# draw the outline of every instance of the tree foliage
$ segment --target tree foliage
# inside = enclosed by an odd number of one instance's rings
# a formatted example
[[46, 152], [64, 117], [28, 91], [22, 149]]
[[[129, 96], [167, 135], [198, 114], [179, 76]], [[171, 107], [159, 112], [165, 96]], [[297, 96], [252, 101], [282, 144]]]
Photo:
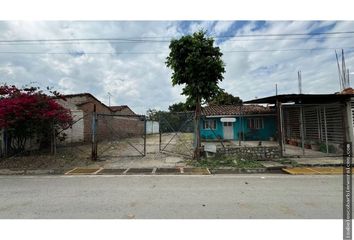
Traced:
[[[50, 137], [52, 132], [61, 128], [67, 128], [73, 121], [70, 111], [64, 108], [56, 102], [54, 98], [43, 93], [40, 89], [35, 87], [23, 88], [18, 88], [15, 86], [2, 85], [4, 86], [0, 86], [0, 128], [5, 129], [8, 142], [9, 151], [23, 151], [27, 140], [34, 137], [43, 144]], [[62, 97], [59, 93], [55, 91], [50, 92], [56, 97]]]
[[171, 112], [180, 112], [193, 111], [195, 108], [195, 104], [193, 104], [186, 102], [178, 102], [180, 103], [175, 103], [169, 106], [168, 109]]
[[152, 109], [149, 109], [147, 112], [148, 119], [154, 121], [159, 121], [160, 125], [159, 125], [161, 133], [169, 133], [177, 131], [183, 132], [187, 132], [192, 133], [193, 131], [193, 122], [191, 121], [190, 120], [193, 115], [193, 112], [189, 111], [179, 112], [181, 111], [174, 112], [170, 110], [171, 111], [164, 111]]
[[238, 97], [232, 95], [223, 90], [220, 90], [208, 103], [208, 105], [233, 105], [242, 103], [242, 100]]
[[214, 47], [214, 39], [210, 37], [206, 37], [206, 32], [202, 31], [199, 31], [191, 35], [184, 36], [179, 39], [173, 39], [169, 45], [170, 53], [166, 62], [167, 66], [173, 70], [172, 81], [173, 86], [178, 85], [185, 85], [182, 91], [183, 95], [187, 96], [189, 101], [195, 102], [196, 98], [200, 97], [201, 101], [205, 100], [207, 101], [215, 95], [219, 90], [218, 83], [223, 80], [223, 74], [225, 71], [224, 64], [221, 58], [222, 54], [219, 47]]

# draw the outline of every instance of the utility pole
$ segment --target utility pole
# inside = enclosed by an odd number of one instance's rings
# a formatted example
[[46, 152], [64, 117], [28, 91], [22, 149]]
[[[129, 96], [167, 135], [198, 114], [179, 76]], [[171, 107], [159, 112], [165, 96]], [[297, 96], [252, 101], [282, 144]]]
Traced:
[[276, 83], [275, 85], [275, 89], [276, 97], [278, 94], [278, 88]]
[[108, 96], [109, 100], [108, 98], [109, 102], [109, 108], [111, 106], [110, 99], [111, 95], [112, 96], [110, 92], [108, 92]]
[[299, 69], [298, 74], [298, 82], [299, 94], [302, 94], [302, 81], [301, 72]]

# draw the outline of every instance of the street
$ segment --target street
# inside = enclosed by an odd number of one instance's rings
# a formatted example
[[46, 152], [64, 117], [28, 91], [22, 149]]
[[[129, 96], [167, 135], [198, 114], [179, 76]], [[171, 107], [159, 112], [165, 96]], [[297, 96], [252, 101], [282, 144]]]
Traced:
[[101, 219], [105, 218], [126, 219], [266, 219], [342, 219], [342, 176], [296, 176], [272, 174], [252, 175], [220, 175], [198, 176], [53, 176], [0, 176], [0, 218], [24, 218], [59, 219], [88, 218]]

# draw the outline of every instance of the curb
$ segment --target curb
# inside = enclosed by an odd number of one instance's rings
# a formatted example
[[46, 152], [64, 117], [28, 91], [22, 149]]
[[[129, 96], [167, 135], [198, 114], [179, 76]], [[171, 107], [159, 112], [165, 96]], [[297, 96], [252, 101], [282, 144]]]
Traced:
[[268, 173], [269, 173], [270, 169], [264, 168], [245, 169], [241, 168], [219, 168], [217, 169], [210, 169], [211, 174], [247, 174]]
[[46, 169], [42, 170], [34, 169], [23, 169], [19, 170], [11, 169], [0, 169], [0, 176], [3, 175], [65, 175], [63, 174], [69, 170], [55, 169]]
[[132, 168], [115, 169], [109, 169], [101, 168], [97, 171], [88, 173], [73, 173], [79, 168], [75, 168], [67, 170], [54, 169], [42, 170], [20, 170], [0, 169], [0, 176], [13, 175], [61, 175], [65, 176], [82, 175], [128, 175], [132, 176], [133, 175], [157, 176], [166, 175], [178, 175], [182, 176], [191, 175], [209, 175], [232, 174], [251, 174], [274, 173], [281, 173], [286, 174], [280, 170], [282, 169], [264, 168], [250, 168], [246, 169], [242, 168], [219, 168], [215, 169], [203, 168], [194, 168], [188, 167], [184, 168], [151, 168], [151, 172], [146, 171], [147, 168], [142, 168], [140, 173], [138, 168], [133, 168], [136, 171], [129, 172]]

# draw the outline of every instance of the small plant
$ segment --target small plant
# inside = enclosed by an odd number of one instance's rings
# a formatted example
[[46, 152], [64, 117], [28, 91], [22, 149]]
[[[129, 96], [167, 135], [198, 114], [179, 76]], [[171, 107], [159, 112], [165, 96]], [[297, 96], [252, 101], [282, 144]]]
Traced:
[[[319, 151], [326, 153], [327, 153], [327, 147], [325, 143], [321, 143], [319, 147]], [[328, 144], [328, 153], [336, 153], [336, 149], [335, 146], [334, 146], [330, 144]]]
[[223, 167], [244, 168], [259, 168], [263, 166], [256, 160], [252, 159], [245, 159], [241, 157], [237, 156], [228, 156], [216, 155], [215, 157], [202, 159], [201, 161], [192, 161], [187, 163], [196, 167], [207, 167], [213, 169]]

